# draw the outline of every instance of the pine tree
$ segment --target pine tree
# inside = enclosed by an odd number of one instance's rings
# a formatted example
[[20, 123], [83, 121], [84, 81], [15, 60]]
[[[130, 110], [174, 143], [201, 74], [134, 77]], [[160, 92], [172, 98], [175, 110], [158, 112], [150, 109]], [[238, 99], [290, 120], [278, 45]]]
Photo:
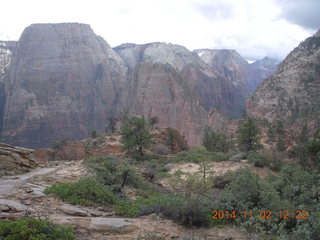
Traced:
[[240, 149], [246, 153], [248, 153], [251, 151], [255, 151], [262, 148], [263, 147], [259, 142], [261, 133], [259, 128], [256, 124], [254, 120], [251, 118], [247, 118], [246, 120], [241, 123], [240, 123], [238, 131], [239, 131], [238, 141]]
[[281, 152], [282, 152], [286, 150], [285, 137], [285, 131], [283, 123], [284, 122], [278, 121], [276, 125], [277, 140], [276, 145], [278, 151]]
[[128, 154], [137, 159], [143, 160], [144, 156], [144, 150], [148, 148], [150, 146], [152, 137], [148, 130], [148, 126], [147, 121], [143, 118], [132, 116], [133, 117], [128, 117], [128, 118], [122, 127], [121, 132], [122, 136], [121, 141], [123, 144], [122, 150], [127, 151], [127, 155]]
[[177, 141], [177, 133], [174, 129], [170, 128], [167, 128], [167, 143], [170, 147], [171, 148], [171, 152], [173, 152]]
[[224, 153], [228, 151], [230, 147], [230, 143], [227, 140], [225, 135], [221, 133], [217, 133], [213, 131], [208, 128], [206, 128], [204, 134], [202, 138], [202, 145], [208, 150], [206, 151], [215, 152], [224, 152]]

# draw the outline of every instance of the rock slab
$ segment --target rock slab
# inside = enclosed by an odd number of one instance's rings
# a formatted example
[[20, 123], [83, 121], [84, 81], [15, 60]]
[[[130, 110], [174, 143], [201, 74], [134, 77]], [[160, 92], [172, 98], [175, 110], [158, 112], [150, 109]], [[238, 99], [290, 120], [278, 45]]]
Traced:
[[84, 228], [90, 231], [103, 232], [122, 234], [133, 232], [139, 229], [137, 226], [132, 223], [128, 222], [123, 219], [119, 218], [106, 218], [98, 217], [94, 218], [76, 217], [51, 217], [52, 221], [58, 224], [67, 225], [72, 225], [72, 226]]

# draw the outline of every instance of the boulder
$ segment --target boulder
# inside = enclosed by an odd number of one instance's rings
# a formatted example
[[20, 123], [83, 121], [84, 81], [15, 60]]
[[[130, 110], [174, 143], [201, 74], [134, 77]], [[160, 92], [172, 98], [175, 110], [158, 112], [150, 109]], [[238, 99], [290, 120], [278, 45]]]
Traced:
[[20, 147], [17, 147], [2, 143], [0, 143], [0, 176], [21, 174], [29, 171], [35, 168], [38, 164], [34, 156], [34, 150]]
[[13, 213], [20, 212], [32, 212], [35, 211], [31, 208], [28, 208], [28, 207], [20, 203], [10, 200], [4, 199], [0, 199], [0, 209], [2, 209], [6, 211], [15, 212]]

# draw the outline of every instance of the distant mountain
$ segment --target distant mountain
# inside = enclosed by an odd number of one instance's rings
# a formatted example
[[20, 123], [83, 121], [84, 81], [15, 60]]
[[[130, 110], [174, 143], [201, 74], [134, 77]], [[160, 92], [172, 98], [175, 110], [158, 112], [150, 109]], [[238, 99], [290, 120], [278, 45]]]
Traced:
[[262, 82], [251, 98], [248, 104], [248, 113], [252, 116], [259, 119], [265, 119], [271, 122], [282, 120], [287, 127], [291, 129], [293, 133], [298, 134], [304, 124], [308, 125], [310, 135], [320, 124], [320, 30], [313, 36], [308, 38], [304, 41], [289, 54], [280, 65], [277, 73]]
[[[190, 145], [199, 144], [203, 128], [209, 125], [220, 132], [227, 127], [227, 121], [223, 115], [234, 118], [239, 117], [246, 100], [254, 84], [249, 85], [248, 74], [252, 74], [250, 65], [235, 50], [207, 50], [205, 55], [197, 51], [192, 52], [182, 46], [163, 43], [152, 43], [140, 45], [132, 44], [124, 44], [112, 49], [107, 42], [93, 32], [89, 25], [73, 23], [61, 24], [34, 24], [26, 28], [18, 42], [5, 45], [1, 41], [0, 52], [0, 66], [2, 82], [0, 96], [1, 141], [28, 147], [38, 147], [49, 146], [55, 141], [66, 139], [81, 139], [89, 136], [93, 130], [104, 132], [110, 116], [117, 116], [124, 110], [147, 117], [158, 115], [160, 120], [159, 126], [175, 128], [185, 135]], [[263, 63], [256, 74], [255, 82], [260, 82], [265, 71], [272, 71], [266, 64], [264, 72]]]
[[103, 39], [94, 34], [89, 25], [69, 23], [71, 24], [35, 24], [25, 29], [19, 41], [18, 46], [11, 63], [9, 73], [5, 82], [6, 86], [6, 102], [4, 112], [4, 118], [1, 136], [2, 141], [19, 145], [31, 147], [49, 146], [55, 141], [68, 138], [77, 139], [88, 137], [93, 129], [102, 131], [109, 115], [113, 113], [121, 103], [121, 98], [127, 70], [125, 63]]
[[17, 42], [11, 41], [0, 41], [0, 131], [2, 128], [3, 122], [4, 116], [3, 116], [6, 98], [5, 80], [7, 77], [14, 52], [15, 52], [17, 46]]

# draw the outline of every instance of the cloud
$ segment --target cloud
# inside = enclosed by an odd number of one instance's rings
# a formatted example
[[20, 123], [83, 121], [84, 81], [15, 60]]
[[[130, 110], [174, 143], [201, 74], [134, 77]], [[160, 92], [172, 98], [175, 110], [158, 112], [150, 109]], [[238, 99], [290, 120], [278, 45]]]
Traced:
[[[246, 58], [257, 59], [267, 56], [274, 57], [281, 59], [304, 39], [314, 33], [301, 25], [293, 24], [294, 14], [288, 11], [294, 7], [284, 7], [290, 0], [282, 0], [280, 5], [280, 0], [156, 0], [112, 0], [108, 1], [94, 0], [57, 0], [53, 1], [33, 0], [24, 1], [16, 0], [12, 0], [1, 3], [0, 26], [0, 33], [7, 35], [12, 39], [17, 40], [24, 28], [33, 23], [81, 22], [90, 24], [94, 31], [105, 39], [112, 47], [128, 42], [140, 44], [157, 41], [182, 45], [191, 50], [202, 48], [231, 48], [236, 50]], [[307, 8], [303, 10], [308, 13]]]
[[282, 12], [280, 16], [290, 22], [301, 26], [309, 29], [316, 30], [320, 28], [320, 1], [318, 0], [277, 0], [277, 3], [281, 6], [282, 10]]

